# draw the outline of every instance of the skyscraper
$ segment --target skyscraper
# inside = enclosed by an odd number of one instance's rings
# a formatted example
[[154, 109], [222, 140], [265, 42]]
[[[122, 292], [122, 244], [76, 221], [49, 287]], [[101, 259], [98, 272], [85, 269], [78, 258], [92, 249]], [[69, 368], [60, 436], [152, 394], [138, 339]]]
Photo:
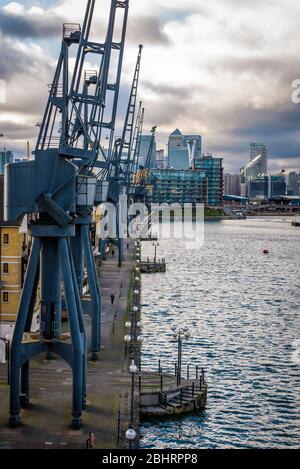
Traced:
[[241, 176], [238, 174], [233, 175], [229, 174], [226, 174], [224, 178], [225, 185], [224, 192], [225, 195], [233, 195], [240, 196], [241, 194]]
[[192, 168], [195, 169], [197, 162], [201, 158], [202, 148], [202, 137], [199, 135], [183, 135], [179, 129], [177, 129], [169, 135], [168, 152], [168, 167], [180, 170], [184, 170]]
[[250, 146], [250, 162], [256, 163], [252, 165], [252, 173], [253, 171], [252, 177], [255, 177], [259, 175], [266, 175], [268, 172], [268, 151], [266, 146], [262, 143], [251, 143]]
[[5, 165], [12, 162], [13, 160], [13, 154], [11, 151], [7, 151], [5, 147], [4, 150], [0, 152], [0, 175], [4, 176], [4, 171]]
[[206, 206], [216, 206], [220, 207], [223, 203], [224, 182], [223, 159], [214, 157], [210, 154], [203, 155], [199, 160], [199, 163], [197, 169], [205, 173], [207, 182]]
[[295, 196], [299, 195], [300, 182], [299, 178], [299, 174], [295, 172], [290, 172], [288, 176], [288, 190], [291, 191], [292, 195], [296, 195]]
[[[152, 137], [152, 135], [142, 135], [141, 138], [140, 150], [139, 161], [139, 165], [140, 165], [144, 166], [146, 162], [149, 150]], [[155, 168], [156, 166], [156, 142], [155, 140], [151, 157], [151, 168]]]

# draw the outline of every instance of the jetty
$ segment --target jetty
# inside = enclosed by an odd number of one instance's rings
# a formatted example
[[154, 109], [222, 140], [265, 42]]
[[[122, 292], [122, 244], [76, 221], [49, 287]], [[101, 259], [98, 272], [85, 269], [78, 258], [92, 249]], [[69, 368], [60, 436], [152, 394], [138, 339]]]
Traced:
[[154, 259], [153, 261], [148, 258], [141, 261], [141, 273], [143, 274], [164, 273], [166, 272], [166, 263], [165, 259], [157, 260]]

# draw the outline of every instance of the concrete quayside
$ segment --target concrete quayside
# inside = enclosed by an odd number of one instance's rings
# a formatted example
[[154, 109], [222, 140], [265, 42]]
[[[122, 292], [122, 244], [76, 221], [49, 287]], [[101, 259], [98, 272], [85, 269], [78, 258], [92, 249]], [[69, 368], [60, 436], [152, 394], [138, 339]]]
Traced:
[[[139, 432], [140, 420], [148, 417], [165, 418], [186, 413], [202, 411], [206, 407], [207, 387], [203, 373], [198, 366], [193, 370], [188, 366], [186, 378], [180, 377], [180, 385], [178, 381], [178, 370], [176, 365], [174, 374], [164, 372], [159, 364], [159, 373], [144, 368], [141, 361], [141, 336], [136, 324], [140, 324], [141, 314], [140, 299], [141, 279], [139, 263], [136, 258], [141, 256], [141, 251], [132, 241], [128, 241], [123, 264], [119, 269], [111, 248], [98, 270], [102, 299], [102, 345], [98, 362], [89, 361], [87, 376], [87, 404], [82, 416], [82, 425], [80, 430], [75, 431], [69, 427], [71, 404], [72, 372], [61, 359], [56, 356], [49, 357], [41, 355], [32, 362], [32, 372], [30, 401], [23, 406], [22, 425], [16, 429], [8, 428], [8, 415], [9, 387], [7, 383], [7, 365], [0, 365], [0, 435], [1, 447], [13, 449], [22, 448], [55, 448], [84, 449], [90, 432], [95, 436], [95, 449], [139, 447]], [[132, 427], [136, 432], [135, 441], [131, 442], [126, 438], [128, 430]], [[130, 342], [123, 341], [129, 325], [133, 328]], [[128, 371], [133, 359], [138, 366], [134, 376]], [[85, 315], [86, 328], [89, 332], [89, 316]], [[63, 335], [68, 336], [68, 322], [64, 327]], [[131, 313], [136, 310], [135, 316]], [[85, 298], [89, 295], [87, 290]]]

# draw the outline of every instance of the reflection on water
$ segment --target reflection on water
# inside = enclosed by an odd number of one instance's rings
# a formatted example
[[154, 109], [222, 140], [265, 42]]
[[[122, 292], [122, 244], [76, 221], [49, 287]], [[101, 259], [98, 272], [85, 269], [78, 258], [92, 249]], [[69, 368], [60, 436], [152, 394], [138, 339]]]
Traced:
[[[176, 345], [173, 341], [169, 325], [173, 322], [186, 322], [192, 331], [192, 338], [184, 347], [184, 358], [187, 363], [199, 363], [206, 369], [209, 386], [208, 405], [204, 413], [169, 421], [144, 423], [142, 429], [142, 446], [148, 448], [275, 448], [300, 447], [300, 369], [298, 348], [300, 336], [300, 299], [299, 252], [300, 230], [291, 226], [291, 220], [278, 219], [266, 219], [210, 223], [206, 225], [205, 246], [201, 249], [189, 250], [183, 241], [160, 241], [159, 256], [166, 258], [168, 273], [143, 277], [144, 364], [155, 367], [160, 357], [166, 369], [172, 369], [176, 358]], [[152, 256], [154, 249], [150, 243], [143, 243], [143, 256]], [[263, 248], [270, 249], [270, 255], [263, 255]]]

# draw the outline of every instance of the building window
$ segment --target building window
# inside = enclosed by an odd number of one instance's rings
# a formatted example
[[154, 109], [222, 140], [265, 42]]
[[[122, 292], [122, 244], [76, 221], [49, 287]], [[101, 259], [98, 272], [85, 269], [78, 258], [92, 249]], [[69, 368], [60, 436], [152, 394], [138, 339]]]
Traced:
[[3, 266], [3, 272], [4, 274], [8, 274], [9, 272], [9, 265], [8, 263], [4, 263]]
[[8, 245], [9, 243], [9, 234], [4, 234], [4, 238], [3, 241], [5, 245]]
[[4, 303], [8, 303], [9, 299], [9, 295], [8, 292], [4, 292], [3, 295], [3, 301]]

